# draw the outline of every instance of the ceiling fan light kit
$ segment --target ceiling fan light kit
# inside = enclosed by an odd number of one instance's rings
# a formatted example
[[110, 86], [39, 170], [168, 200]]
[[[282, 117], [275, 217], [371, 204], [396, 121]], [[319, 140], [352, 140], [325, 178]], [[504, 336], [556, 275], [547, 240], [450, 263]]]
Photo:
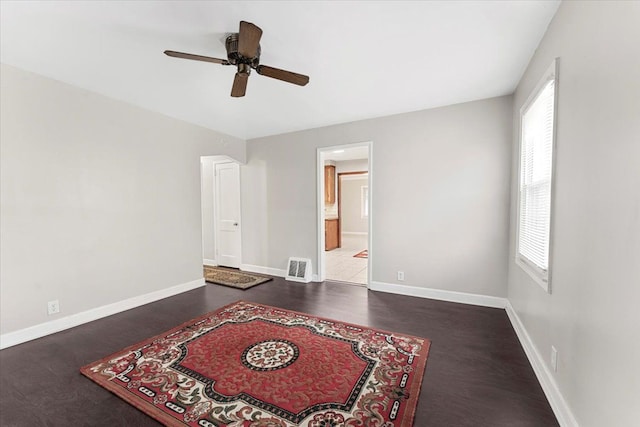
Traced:
[[196, 60], [224, 65], [235, 65], [237, 69], [231, 92], [231, 97], [240, 97], [245, 96], [248, 79], [252, 68], [261, 75], [297, 85], [304, 86], [310, 81], [308, 76], [259, 64], [261, 48], [259, 43], [262, 35], [262, 30], [254, 24], [241, 20], [239, 32], [230, 34], [225, 41], [225, 45], [227, 52], [227, 59], [222, 59], [205, 56], [167, 50], [163, 53], [169, 56], [178, 58]]

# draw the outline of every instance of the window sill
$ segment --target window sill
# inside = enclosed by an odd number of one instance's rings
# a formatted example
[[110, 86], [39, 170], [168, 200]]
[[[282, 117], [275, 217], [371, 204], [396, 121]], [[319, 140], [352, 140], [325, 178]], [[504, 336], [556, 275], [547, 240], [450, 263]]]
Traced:
[[548, 278], [548, 272], [543, 274], [533, 268], [527, 263], [518, 257], [515, 258], [515, 263], [523, 270], [532, 278], [534, 282], [541, 286], [544, 291], [550, 294], [550, 284]]

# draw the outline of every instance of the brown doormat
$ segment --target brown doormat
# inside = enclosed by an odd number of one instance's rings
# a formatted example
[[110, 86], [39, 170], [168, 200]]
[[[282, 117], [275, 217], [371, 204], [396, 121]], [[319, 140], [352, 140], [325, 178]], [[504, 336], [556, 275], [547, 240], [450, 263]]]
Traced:
[[242, 289], [247, 289], [252, 287], [272, 280], [272, 278], [225, 268], [219, 267], [204, 266], [204, 277], [206, 282]]

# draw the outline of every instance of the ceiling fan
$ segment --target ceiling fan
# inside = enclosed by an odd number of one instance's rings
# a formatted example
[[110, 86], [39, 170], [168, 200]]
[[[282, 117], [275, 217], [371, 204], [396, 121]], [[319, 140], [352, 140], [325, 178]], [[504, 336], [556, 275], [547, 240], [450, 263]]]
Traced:
[[309, 76], [259, 64], [261, 49], [259, 44], [262, 34], [262, 30], [254, 24], [241, 20], [240, 24], [239, 33], [233, 33], [227, 36], [226, 41], [227, 59], [223, 59], [167, 50], [163, 53], [169, 56], [179, 58], [210, 62], [225, 65], [237, 65], [237, 70], [231, 92], [231, 97], [240, 97], [245, 96], [248, 79], [251, 69], [255, 69], [258, 74], [301, 86], [305, 86], [309, 81]]

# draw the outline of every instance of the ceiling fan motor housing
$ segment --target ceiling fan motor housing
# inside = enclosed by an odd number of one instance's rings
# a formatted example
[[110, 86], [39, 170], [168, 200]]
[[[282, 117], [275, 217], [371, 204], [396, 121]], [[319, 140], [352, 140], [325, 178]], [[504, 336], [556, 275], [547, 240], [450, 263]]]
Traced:
[[259, 64], [259, 60], [261, 52], [261, 48], [258, 44], [257, 52], [256, 56], [252, 58], [246, 58], [238, 53], [238, 47], [239, 33], [230, 33], [227, 37], [225, 42], [228, 60], [230, 64], [237, 65], [242, 64], [246, 64], [250, 67], [247, 67], [247, 71], [250, 71], [250, 68], [256, 68]]

